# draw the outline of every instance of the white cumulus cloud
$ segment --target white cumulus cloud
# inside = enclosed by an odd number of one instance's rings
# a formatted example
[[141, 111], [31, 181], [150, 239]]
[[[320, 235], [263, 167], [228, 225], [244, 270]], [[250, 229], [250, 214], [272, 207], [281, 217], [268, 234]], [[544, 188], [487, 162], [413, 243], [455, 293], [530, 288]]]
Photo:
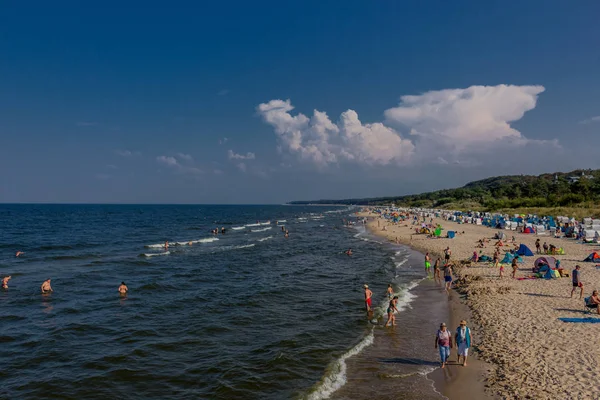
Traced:
[[270, 102], [261, 104], [257, 107], [259, 113], [267, 123], [274, 127], [282, 149], [298, 155], [301, 159], [311, 161], [321, 166], [337, 162], [341, 159], [368, 164], [387, 164], [394, 161], [399, 162], [404, 161], [409, 158], [414, 148], [411, 142], [402, 138], [395, 130], [380, 123], [364, 124], [359, 120], [358, 115], [355, 111], [349, 110], [341, 114], [339, 122], [334, 124], [325, 113], [314, 109], [313, 116], [309, 118], [303, 114], [292, 116], [290, 112], [294, 109], [289, 100], [271, 100]]
[[250, 152], [249, 152], [245, 155], [236, 153], [231, 150], [228, 150], [228, 158], [231, 160], [253, 160], [256, 158], [254, 153]]
[[[366, 165], [404, 164], [414, 160], [436, 164], [448, 164], [456, 157], [473, 153], [473, 149], [484, 151], [498, 145], [507, 146], [521, 146], [531, 143], [557, 145], [557, 141], [533, 141], [526, 138], [509, 124], [522, 118], [526, 112], [535, 108], [538, 96], [545, 90], [543, 86], [498, 85], [494, 86], [473, 86], [462, 89], [449, 89], [427, 92], [419, 95], [401, 96], [399, 105], [384, 111], [385, 118], [384, 122], [366, 123], [361, 122], [355, 110], [344, 111], [337, 122], [332, 122], [326, 113], [315, 110], [310, 118], [300, 113], [292, 115], [293, 106], [289, 100], [272, 100], [257, 107], [258, 112], [265, 122], [273, 127], [278, 139], [278, 152], [295, 154], [301, 160], [308, 161], [322, 167], [332, 163], [351, 162]], [[403, 137], [400, 132], [404, 132], [409, 136]]]

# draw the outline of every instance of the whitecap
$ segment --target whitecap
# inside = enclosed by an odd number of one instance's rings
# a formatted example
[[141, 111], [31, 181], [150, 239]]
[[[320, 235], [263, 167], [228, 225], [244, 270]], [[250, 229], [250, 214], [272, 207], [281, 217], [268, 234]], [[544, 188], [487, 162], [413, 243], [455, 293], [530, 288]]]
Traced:
[[262, 232], [272, 229], [272, 227], [265, 227], [267, 228], [257, 229], [252, 230], [250, 231], [254, 233], [258, 232]]
[[146, 257], [151, 257], [165, 255], [169, 255], [170, 253], [170, 251], [165, 251], [167, 252], [157, 253], [148, 253], [142, 254]]

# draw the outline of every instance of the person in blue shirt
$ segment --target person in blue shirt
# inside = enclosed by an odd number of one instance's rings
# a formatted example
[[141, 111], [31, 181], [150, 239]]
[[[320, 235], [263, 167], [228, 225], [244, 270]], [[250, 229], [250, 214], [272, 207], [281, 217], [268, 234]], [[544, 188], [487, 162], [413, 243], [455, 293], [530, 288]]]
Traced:
[[471, 345], [471, 333], [470, 328], [466, 326], [466, 321], [462, 320], [459, 326], [456, 331], [455, 337], [455, 341], [457, 348], [458, 352], [457, 361], [459, 365], [462, 357], [463, 359], [462, 365], [467, 366], [468, 351]]

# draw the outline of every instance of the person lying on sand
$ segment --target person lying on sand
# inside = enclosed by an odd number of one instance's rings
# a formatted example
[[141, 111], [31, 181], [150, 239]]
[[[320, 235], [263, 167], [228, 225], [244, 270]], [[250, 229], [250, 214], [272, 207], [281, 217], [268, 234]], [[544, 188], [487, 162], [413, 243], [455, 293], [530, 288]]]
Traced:
[[504, 246], [504, 242], [503, 244], [502, 240], [497, 241], [494, 245], [494, 246], [499, 247], [500, 247]]

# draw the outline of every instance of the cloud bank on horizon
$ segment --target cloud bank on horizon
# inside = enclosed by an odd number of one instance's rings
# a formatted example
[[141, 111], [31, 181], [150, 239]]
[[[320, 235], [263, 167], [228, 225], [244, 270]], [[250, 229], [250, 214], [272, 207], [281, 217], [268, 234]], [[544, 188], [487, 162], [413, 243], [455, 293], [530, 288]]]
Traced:
[[259, 105], [257, 111], [264, 121], [274, 128], [281, 149], [296, 156], [301, 160], [322, 167], [347, 161], [369, 166], [394, 164], [399, 165], [429, 160], [433, 163], [446, 164], [448, 158], [457, 158], [475, 150], [481, 152], [531, 144], [559, 146], [557, 141], [543, 141], [527, 139], [509, 123], [520, 120], [526, 112], [535, 108], [539, 94], [546, 89], [542, 86], [497, 85], [493, 86], [473, 86], [463, 89], [447, 89], [427, 92], [420, 95], [409, 95], [400, 97], [400, 104], [384, 111], [385, 121], [373, 123], [361, 123], [356, 111], [350, 110], [343, 112], [337, 122], [333, 123], [326, 113], [315, 109], [311, 118], [303, 114], [292, 115], [293, 106], [290, 100], [275, 99]]

